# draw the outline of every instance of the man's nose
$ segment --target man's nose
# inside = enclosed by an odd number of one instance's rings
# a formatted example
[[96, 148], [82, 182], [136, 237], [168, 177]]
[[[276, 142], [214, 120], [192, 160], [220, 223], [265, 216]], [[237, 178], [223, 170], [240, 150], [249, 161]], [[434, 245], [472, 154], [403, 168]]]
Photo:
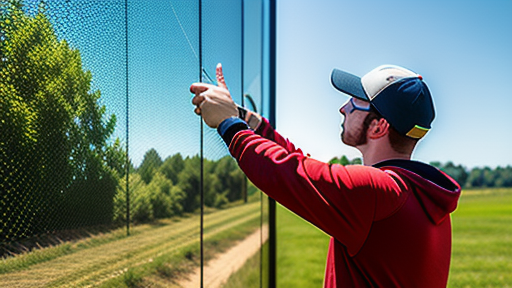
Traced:
[[339, 112], [343, 115], [345, 115], [345, 109], [346, 105], [344, 105], [340, 107]]

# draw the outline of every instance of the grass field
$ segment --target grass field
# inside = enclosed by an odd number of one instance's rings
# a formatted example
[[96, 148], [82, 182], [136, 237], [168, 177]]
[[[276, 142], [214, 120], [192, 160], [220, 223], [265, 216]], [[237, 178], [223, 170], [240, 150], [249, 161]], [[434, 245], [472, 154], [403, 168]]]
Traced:
[[[448, 285], [452, 288], [467, 287], [512, 287], [512, 189], [482, 189], [463, 191], [457, 210], [452, 214], [453, 234], [452, 260]], [[278, 268], [277, 275], [278, 287], [321, 287], [322, 283], [329, 237], [284, 208], [278, 205], [277, 216]], [[259, 287], [259, 282], [254, 283], [258, 273], [253, 267], [258, 263], [255, 255], [239, 272], [232, 276], [226, 287]], [[243, 279], [253, 279], [253, 283], [249, 281]]]
[[459, 203], [458, 208], [452, 217], [453, 225], [453, 241], [451, 269], [449, 279], [449, 287], [512, 287], [512, 189], [488, 189], [486, 190], [472, 190], [464, 191]]
[[[139, 287], [146, 282], [158, 281], [158, 279], [171, 280], [181, 273], [192, 268], [198, 263], [199, 240], [199, 219], [197, 215], [187, 218], [165, 221], [149, 225], [134, 226], [131, 237], [120, 236], [118, 232], [98, 236], [73, 243], [67, 243], [55, 247], [39, 250], [12, 258], [4, 259], [0, 262], [0, 287], [72, 287], [91, 286], [114, 287]], [[205, 258], [210, 258], [215, 251], [222, 251], [235, 241], [242, 239], [256, 229], [260, 223], [260, 202], [248, 204], [214, 212], [205, 215]]]

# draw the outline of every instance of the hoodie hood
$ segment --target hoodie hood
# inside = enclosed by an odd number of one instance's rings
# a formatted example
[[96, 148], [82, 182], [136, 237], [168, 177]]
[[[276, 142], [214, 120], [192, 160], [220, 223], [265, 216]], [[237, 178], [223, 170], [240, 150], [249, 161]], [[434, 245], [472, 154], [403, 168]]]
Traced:
[[375, 168], [392, 170], [412, 182], [414, 187], [413, 190], [421, 205], [432, 222], [436, 225], [440, 223], [452, 212], [456, 209], [461, 192], [460, 185], [448, 175], [433, 166], [421, 162], [406, 160], [400, 160], [389, 160], [378, 163], [374, 165]]

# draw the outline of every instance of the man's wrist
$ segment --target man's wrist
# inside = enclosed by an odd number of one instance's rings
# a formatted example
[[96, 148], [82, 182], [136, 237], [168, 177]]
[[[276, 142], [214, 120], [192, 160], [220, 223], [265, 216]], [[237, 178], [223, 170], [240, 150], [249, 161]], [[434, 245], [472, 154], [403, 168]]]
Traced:
[[250, 129], [246, 122], [243, 120], [237, 117], [231, 117], [224, 120], [218, 125], [217, 130], [220, 135], [228, 146], [230, 145], [232, 139], [235, 135], [237, 133], [240, 131]]

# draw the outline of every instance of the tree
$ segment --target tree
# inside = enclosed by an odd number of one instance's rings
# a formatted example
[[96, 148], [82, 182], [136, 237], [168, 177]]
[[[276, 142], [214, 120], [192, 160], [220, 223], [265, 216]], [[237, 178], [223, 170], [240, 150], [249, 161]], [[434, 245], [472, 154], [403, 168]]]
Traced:
[[179, 152], [177, 154], [167, 157], [160, 167], [160, 172], [163, 174], [175, 184], [178, 182], [178, 175], [184, 168], [185, 164], [182, 156]]
[[348, 159], [345, 155], [344, 155], [339, 158], [335, 157], [334, 157], [327, 163], [332, 164], [339, 164], [344, 166], [347, 165], [358, 165], [362, 164], [362, 159], [360, 158], [354, 158], [352, 161]]
[[184, 169], [179, 173], [177, 186], [181, 189], [185, 196], [182, 202], [183, 204], [183, 212], [193, 212], [200, 207], [200, 191], [201, 187], [200, 176], [200, 157], [196, 155], [190, 158], [187, 157], [184, 162], [185, 162]]
[[469, 175], [465, 167], [461, 165], [457, 165], [453, 164], [454, 163], [450, 161], [443, 165], [442, 165], [438, 162], [433, 164], [435, 164], [439, 163], [439, 166], [436, 166], [439, 168], [444, 172], [450, 176], [462, 186], [465, 184]]
[[[145, 183], [137, 173], [129, 174], [129, 187], [128, 185], [130, 204], [130, 218], [132, 222], [145, 222], [152, 221], [154, 218], [153, 209], [147, 187]], [[114, 198], [114, 210], [113, 221], [119, 224], [126, 223], [127, 208], [128, 206], [126, 202], [126, 179], [124, 178], [119, 181], [117, 192]]]
[[145, 153], [143, 160], [141, 164], [138, 168], [137, 171], [141, 176], [147, 185], [151, 182], [153, 175], [157, 172], [159, 168], [162, 164], [163, 163], [161, 158], [158, 153], [154, 148], [152, 148]]
[[[102, 94], [98, 91], [90, 92], [91, 72], [82, 70], [80, 51], [71, 48], [65, 40], [59, 40], [43, 9], [33, 18], [24, 14], [21, 1], [2, 2], [0, 21], [0, 119], [0, 193], [4, 196], [0, 205], [0, 227], [2, 239], [10, 240], [56, 229], [76, 227], [93, 224], [106, 223], [112, 220], [113, 198], [118, 178], [125, 164], [125, 152], [119, 143], [110, 146], [109, 140], [114, 130], [116, 121], [115, 116], [106, 117], [106, 108], [97, 103]], [[64, 218], [63, 213], [69, 213]]]
[[217, 193], [224, 194], [227, 198], [230, 203], [231, 202], [237, 200], [242, 199], [242, 185], [245, 184], [243, 177], [245, 177], [243, 173], [239, 168], [236, 162], [229, 156], [225, 156], [217, 161], [213, 167], [212, 165], [213, 171], [210, 173], [213, 173], [219, 178], [221, 190]]
[[157, 172], [153, 177], [151, 182], [147, 187], [148, 192], [150, 200], [152, 205], [153, 213], [155, 219], [166, 218], [181, 214], [183, 211], [182, 201], [185, 197], [184, 193], [179, 187], [173, 186], [172, 182], [168, 179], [161, 173]]

